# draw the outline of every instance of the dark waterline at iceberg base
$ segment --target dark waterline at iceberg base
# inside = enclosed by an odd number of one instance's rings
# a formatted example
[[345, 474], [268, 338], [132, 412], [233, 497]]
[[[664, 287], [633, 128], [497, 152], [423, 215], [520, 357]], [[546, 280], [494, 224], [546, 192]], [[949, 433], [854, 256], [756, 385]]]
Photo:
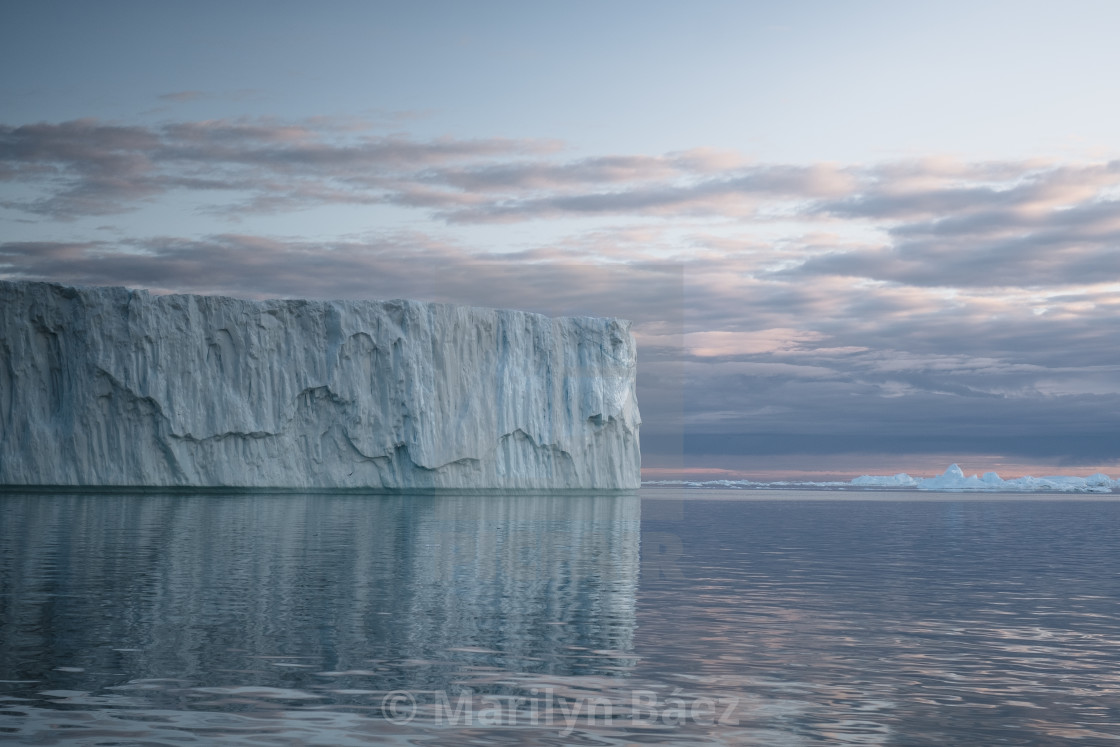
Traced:
[[441, 496], [0, 494], [0, 739], [57, 744], [573, 744], [1113, 744], [1120, 735], [1120, 502], [1110, 495], [1056, 498], [897, 493], [679, 491], [655, 489], [636, 495]]

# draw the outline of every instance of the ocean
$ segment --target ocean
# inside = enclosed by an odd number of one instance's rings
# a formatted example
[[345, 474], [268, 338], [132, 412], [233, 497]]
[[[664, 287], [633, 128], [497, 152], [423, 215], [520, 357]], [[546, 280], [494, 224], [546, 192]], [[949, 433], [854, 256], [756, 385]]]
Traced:
[[128, 745], [190, 744], [319, 745], [373, 744], [1102, 745], [1120, 738], [1120, 496], [645, 489], [639, 494], [368, 496], [349, 494], [0, 494], [0, 740], [39, 744]]

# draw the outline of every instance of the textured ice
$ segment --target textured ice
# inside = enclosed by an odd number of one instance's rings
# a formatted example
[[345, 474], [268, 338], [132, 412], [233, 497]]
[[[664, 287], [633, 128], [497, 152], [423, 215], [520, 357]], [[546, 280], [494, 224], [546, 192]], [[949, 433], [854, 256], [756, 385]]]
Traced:
[[1111, 492], [1113, 488], [1120, 487], [1120, 480], [1113, 480], [1106, 475], [1099, 473], [1087, 477], [1065, 476], [1052, 476], [1040, 477], [1026, 476], [1007, 480], [1001, 479], [996, 472], [986, 472], [980, 477], [974, 475], [966, 477], [958, 465], [953, 464], [940, 476], [916, 480], [916, 487], [920, 490], [1000, 492]]
[[863, 475], [852, 480], [850, 484], [854, 486], [863, 487], [889, 488], [912, 487], [916, 486], [916, 480], [906, 473], [899, 473], [892, 476], [879, 476]]
[[635, 394], [635, 343], [626, 321], [591, 317], [552, 318], [530, 313], [408, 301], [251, 301], [214, 296], [158, 295], [118, 288], [69, 288], [52, 284], [0, 282], [0, 485], [193, 486], [408, 489], [416, 488], [633, 489], [640, 482], [639, 417]]
[[761, 482], [746, 480], [680, 481], [670, 480], [648, 481], [642, 484], [650, 486], [674, 486], [708, 488], [760, 489], [809, 489], [830, 490], [854, 488], [859, 489], [915, 489], [925, 491], [958, 492], [1025, 492], [1108, 493], [1120, 488], [1120, 482], [1100, 473], [1085, 477], [1070, 476], [1022, 477], [1003, 481], [996, 472], [987, 472], [981, 477], [974, 475], [966, 477], [958, 464], [953, 464], [941, 475], [929, 478], [916, 478], [904, 473], [888, 476], [864, 475], [847, 482], [835, 481], [830, 482], [796, 481]]

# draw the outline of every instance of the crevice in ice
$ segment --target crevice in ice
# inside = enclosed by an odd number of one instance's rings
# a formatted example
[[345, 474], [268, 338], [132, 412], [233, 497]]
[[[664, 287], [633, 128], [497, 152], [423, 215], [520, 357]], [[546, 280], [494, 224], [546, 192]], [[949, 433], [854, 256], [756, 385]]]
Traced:
[[445, 470], [450, 467], [461, 466], [473, 466], [480, 462], [479, 458], [469, 457], [464, 457], [431, 467], [417, 463], [412, 457], [407, 444], [397, 444], [395, 450], [396, 454], [406, 460], [410, 464], [413, 469], [428, 473], [437, 473]]
[[503, 444], [511, 440], [522, 440], [526, 441], [536, 450], [550, 453], [562, 456], [568, 460], [572, 460], [572, 454], [567, 450], [560, 446], [555, 444], [539, 442], [531, 435], [521, 428], [516, 428], [512, 432], [504, 434], [500, 437], [499, 442]]

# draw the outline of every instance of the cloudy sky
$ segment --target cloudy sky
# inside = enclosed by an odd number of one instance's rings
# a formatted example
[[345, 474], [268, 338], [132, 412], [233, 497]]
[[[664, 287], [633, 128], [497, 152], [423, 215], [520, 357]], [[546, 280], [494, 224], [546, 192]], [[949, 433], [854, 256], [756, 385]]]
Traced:
[[5, 3], [0, 12], [0, 277], [260, 297], [370, 298], [411, 297], [566, 314], [630, 317], [638, 338], [644, 467], [648, 477], [694, 474], [765, 477], [939, 472], [950, 462], [1003, 474], [1120, 472], [1120, 43], [1120, 4], [1113, 2], [572, 2], [102, 2]]

